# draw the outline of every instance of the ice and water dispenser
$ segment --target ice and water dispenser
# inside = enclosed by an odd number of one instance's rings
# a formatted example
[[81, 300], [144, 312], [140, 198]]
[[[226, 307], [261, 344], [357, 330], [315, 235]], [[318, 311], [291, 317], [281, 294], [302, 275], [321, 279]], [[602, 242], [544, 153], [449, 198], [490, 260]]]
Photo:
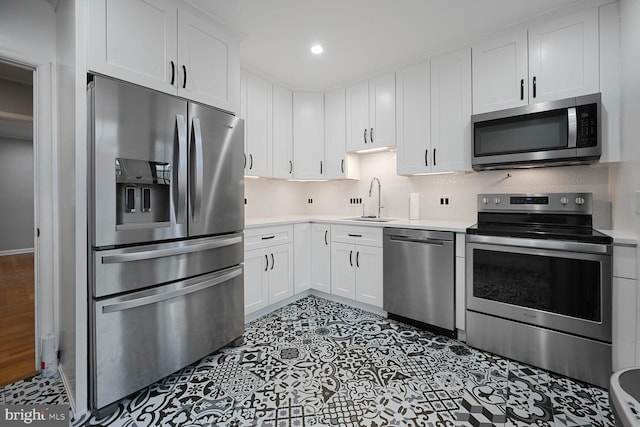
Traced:
[[116, 158], [115, 163], [116, 187], [116, 227], [120, 229], [155, 226], [167, 226], [170, 220], [171, 172], [171, 164], [167, 163], [130, 159]]

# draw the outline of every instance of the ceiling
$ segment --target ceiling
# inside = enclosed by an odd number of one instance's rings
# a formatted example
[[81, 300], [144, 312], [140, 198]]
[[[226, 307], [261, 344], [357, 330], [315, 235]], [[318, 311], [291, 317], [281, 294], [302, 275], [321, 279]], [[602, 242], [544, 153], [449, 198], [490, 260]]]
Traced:
[[[186, 0], [190, 3], [210, 13], [229, 26], [243, 33], [246, 37], [241, 46], [241, 62], [294, 89], [324, 90], [353, 82], [421, 59], [436, 51], [475, 39], [553, 11], [573, 6], [584, 0], [300, 0]], [[316, 56], [309, 51], [312, 43], [322, 43], [325, 53]]]

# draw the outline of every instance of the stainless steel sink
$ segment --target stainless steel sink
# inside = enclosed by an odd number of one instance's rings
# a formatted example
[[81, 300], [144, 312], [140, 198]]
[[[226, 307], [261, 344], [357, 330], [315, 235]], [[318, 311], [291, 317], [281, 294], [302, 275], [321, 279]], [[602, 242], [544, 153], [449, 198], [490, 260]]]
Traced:
[[344, 218], [344, 220], [354, 221], [375, 222], [380, 222], [384, 223], [385, 222], [389, 222], [395, 220], [395, 218], [390, 218], [370, 217], [351, 217], [349, 218]]

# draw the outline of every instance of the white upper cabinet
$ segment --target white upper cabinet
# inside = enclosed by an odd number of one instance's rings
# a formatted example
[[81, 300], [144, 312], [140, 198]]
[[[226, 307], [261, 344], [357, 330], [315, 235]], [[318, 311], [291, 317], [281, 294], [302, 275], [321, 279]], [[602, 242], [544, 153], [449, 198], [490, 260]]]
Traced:
[[293, 175], [295, 179], [324, 179], [324, 163], [324, 93], [306, 92], [294, 92], [293, 97], [293, 124], [295, 145], [294, 150]]
[[245, 137], [246, 141], [245, 164], [245, 175], [267, 177], [271, 176], [273, 168], [272, 163], [272, 107], [272, 84], [266, 80], [253, 74], [243, 72], [242, 83], [247, 86], [241, 91], [246, 98], [242, 103], [246, 106], [241, 110], [245, 120]]
[[292, 91], [274, 84], [273, 92], [273, 177], [278, 178], [293, 178], [293, 96]]
[[534, 27], [529, 29], [529, 85], [530, 103], [554, 100], [597, 92], [599, 91], [599, 68], [598, 11], [596, 7], [579, 13]]
[[178, 95], [202, 103], [215, 106], [236, 113], [238, 106], [239, 71], [240, 67], [238, 44], [228, 35], [203, 14], [186, 7], [181, 7], [178, 13], [178, 61], [180, 68], [178, 72]]
[[431, 142], [431, 78], [430, 61], [398, 71], [396, 78], [397, 125], [397, 174], [415, 174], [431, 172], [432, 161]]
[[526, 29], [514, 34], [492, 40], [473, 46], [472, 50], [473, 78], [473, 110], [474, 114], [528, 105], [528, 59], [527, 36]]
[[345, 89], [340, 89], [325, 94], [325, 179], [358, 179], [359, 175], [359, 162], [357, 156], [346, 153], [346, 96]]
[[110, 76], [157, 90], [176, 95], [234, 112], [238, 110], [239, 82], [239, 46], [236, 39], [212, 19], [201, 13], [195, 11], [188, 5], [170, 0], [91, 0], [89, 4], [89, 37], [88, 70]]
[[388, 75], [351, 86], [346, 89], [346, 114], [347, 148], [348, 152], [388, 147], [395, 145], [395, 74]]
[[536, 103], [595, 93], [600, 90], [599, 79], [599, 51], [598, 8], [593, 8], [569, 16], [553, 20], [518, 32], [481, 43], [473, 46], [473, 112], [476, 114]]
[[470, 158], [471, 138], [470, 122], [472, 106], [471, 79], [471, 52], [469, 47], [432, 59], [431, 64], [431, 166], [432, 172], [442, 172], [471, 170]]

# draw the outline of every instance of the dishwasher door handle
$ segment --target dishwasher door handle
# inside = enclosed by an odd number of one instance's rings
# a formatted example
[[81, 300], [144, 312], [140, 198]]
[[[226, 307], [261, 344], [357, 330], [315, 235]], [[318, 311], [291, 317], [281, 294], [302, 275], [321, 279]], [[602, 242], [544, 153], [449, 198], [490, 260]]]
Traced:
[[443, 240], [439, 239], [423, 238], [415, 238], [406, 236], [394, 235], [389, 235], [391, 241], [408, 242], [426, 244], [437, 245], [441, 246], [450, 241]]

